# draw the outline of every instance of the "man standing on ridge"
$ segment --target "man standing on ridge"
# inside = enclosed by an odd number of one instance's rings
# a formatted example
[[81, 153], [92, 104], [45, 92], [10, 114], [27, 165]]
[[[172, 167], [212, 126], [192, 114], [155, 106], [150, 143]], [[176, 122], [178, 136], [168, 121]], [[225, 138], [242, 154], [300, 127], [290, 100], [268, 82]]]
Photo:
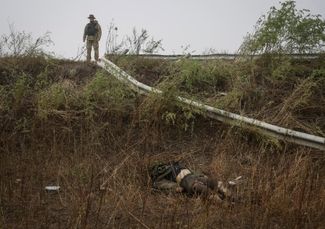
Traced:
[[85, 26], [83, 38], [83, 42], [87, 41], [86, 45], [87, 49], [87, 62], [90, 62], [91, 58], [91, 53], [92, 47], [94, 48], [95, 58], [96, 61], [100, 60], [99, 59], [99, 41], [101, 37], [102, 33], [101, 28], [97, 20], [95, 20], [95, 18], [93, 14], [90, 14], [88, 18], [91, 21]]

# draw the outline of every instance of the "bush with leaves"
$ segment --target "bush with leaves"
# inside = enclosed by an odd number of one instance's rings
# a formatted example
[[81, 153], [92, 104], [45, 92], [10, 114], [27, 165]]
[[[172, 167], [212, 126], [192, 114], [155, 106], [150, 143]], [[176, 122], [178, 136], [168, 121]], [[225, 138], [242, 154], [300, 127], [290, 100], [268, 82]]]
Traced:
[[170, 83], [176, 86], [179, 90], [192, 94], [200, 94], [201, 96], [215, 94], [221, 91], [225, 91], [230, 85], [231, 70], [227, 64], [220, 61], [210, 62], [200, 62], [189, 60], [184, 59], [184, 60], [177, 62], [170, 66], [170, 76], [166, 79], [165, 83]]
[[296, 9], [296, 2], [290, 0], [281, 3], [281, 7], [278, 9], [275, 7], [271, 7], [268, 13], [259, 18], [255, 27], [255, 31], [245, 37], [243, 44], [240, 48], [240, 52], [244, 54], [277, 53], [293, 54], [302, 53], [312, 53], [324, 51], [325, 43], [325, 22], [320, 15], [312, 15], [309, 10], [305, 9], [301, 10]]
[[107, 76], [106, 72], [98, 71], [95, 76], [87, 85], [84, 90], [83, 95], [83, 100], [86, 104], [88, 110], [98, 109], [102, 111], [106, 110], [109, 111], [120, 112], [122, 113], [132, 109], [134, 102], [136, 98], [135, 93], [126, 85], [118, 81]]

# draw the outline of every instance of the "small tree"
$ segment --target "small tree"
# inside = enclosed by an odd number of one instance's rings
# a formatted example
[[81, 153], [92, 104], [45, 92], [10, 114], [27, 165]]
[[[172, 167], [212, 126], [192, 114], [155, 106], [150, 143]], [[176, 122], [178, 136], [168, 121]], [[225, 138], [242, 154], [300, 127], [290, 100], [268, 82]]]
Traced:
[[125, 45], [125, 41], [123, 40], [119, 41], [118, 37], [119, 37], [118, 31], [118, 27], [116, 26], [115, 25], [113, 21], [112, 21], [109, 26], [108, 29], [108, 33], [106, 41], [106, 53], [109, 54], [113, 54], [120, 53], [124, 51], [123, 49]]
[[118, 30], [117, 26], [115, 26], [114, 22], [111, 22], [108, 30], [108, 34], [106, 44], [106, 53], [109, 54], [127, 54], [125, 53], [131, 54], [150, 53], [150, 54], [159, 52], [160, 50], [164, 50], [162, 46], [162, 40], [156, 40], [152, 37], [150, 37], [146, 29], [141, 29], [140, 34], [134, 27], [131, 36], [126, 36], [120, 40], [119, 37]]
[[44, 47], [47, 47], [53, 43], [50, 37], [50, 33], [48, 32], [43, 35], [39, 37], [35, 40], [30, 33], [26, 33], [25, 31], [16, 31], [13, 24], [9, 24], [9, 34], [3, 34], [0, 38], [0, 56], [33, 56], [40, 55], [45, 53]]
[[133, 28], [132, 36], [127, 36], [126, 39], [127, 46], [130, 54], [135, 54], [137, 55], [141, 53], [145, 53], [149, 54], [156, 53], [160, 50], [163, 50], [162, 45], [162, 40], [157, 41], [150, 37], [147, 30], [142, 28], [140, 33], [137, 32], [136, 28]]
[[255, 26], [255, 31], [245, 37], [244, 41], [240, 48], [240, 52], [244, 54], [275, 53], [285, 53], [289, 54], [300, 53], [311, 53], [324, 51], [325, 35], [325, 22], [320, 15], [311, 15], [309, 10], [304, 9], [302, 10], [297, 10], [295, 1], [289, 0], [281, 3], [281, 7], [278, 9], [272, 6], [267, 14], [260, 17]]

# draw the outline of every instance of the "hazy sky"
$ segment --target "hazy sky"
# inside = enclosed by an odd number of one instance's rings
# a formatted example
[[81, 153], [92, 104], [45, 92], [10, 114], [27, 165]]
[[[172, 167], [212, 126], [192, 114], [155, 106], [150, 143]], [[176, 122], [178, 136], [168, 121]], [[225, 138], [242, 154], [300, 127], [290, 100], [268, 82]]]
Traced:
[[[266, 13], [271, 6], [279, 6], [279, 0], [149, 0], [22, 0], [0, 0], [1, 4], [0, 13], [0, 28], [1, 34], [9, 32], [9, 23], [14, 23], [16, 30], [30, 32], [36, 37], [41, 35], [48, 31], [51, 32], [51, 37], [55, 44], [51, 49], [59, 56], [68, 58], [75, 57], [79, 48], [83, 46], [82, 38], [84, 27], [88, 20], [88, 14], [94, 14], [101, 25], [103, 32], [100, 51], [103, 55], [109, 24], [113, 19], [117, 26], [120, 36], [131, 35], [133, 26], [138, 29], [145, 28], [156, 39], [162, 39], [166, 54], [181, 53], [183, 45], [190, 45], [190, 50], [195, 50], [198, 55], [209, 48], [213, 48], [220, 52], [226, 51], [230, 53], [236, 52], [247, 32], [251, 32], [257, 20], [261, 15]], [[306, 8], [311, 10], [312, 14], [320, 14], [325, 16], [325, 0], [297, 0], [298, 9]]]

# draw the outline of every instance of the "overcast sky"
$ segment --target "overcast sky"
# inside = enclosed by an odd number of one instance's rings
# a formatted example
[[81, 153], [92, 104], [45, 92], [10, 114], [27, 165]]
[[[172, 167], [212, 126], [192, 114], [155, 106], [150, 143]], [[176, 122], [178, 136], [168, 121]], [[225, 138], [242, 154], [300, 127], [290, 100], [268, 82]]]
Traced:
[[[237, 51], [246, 33], [251, 32], [257, 20], [261, 15], [266, 13], [271, 6], [279, 6], [279, 0], [1, 0], [0, 23], [1, 34], [8, 33], [10, 23], [14, 23], [16, 30], [30, 32], [35, 38], [48, 31], [51, 32], [51, 37], [54, 42], [52, 49], [58, 57], [72, 58], [76, 56], [79, 48], [83, 46], [82, 38], [84, 27], [88, 21], [87, 16], [93, 13], [101, 25], [103, 32], [101, 43], [101, 55], [103, 54], [109, 25], [114, 19], [120, 35], [131, 35], [133, 27], [146, 29], [156, 39], [163, 39], [164, 54], [182, 53], [182, 46], [190, 45], [190, 50], [199, 54], [210, 48], [223, 52], [233, 53]], [[306, 8], [311, 10], [312, 14], [320, 14], [325, 17], [325, 0], [297, 0], [297, 7], [301, 9]]]

